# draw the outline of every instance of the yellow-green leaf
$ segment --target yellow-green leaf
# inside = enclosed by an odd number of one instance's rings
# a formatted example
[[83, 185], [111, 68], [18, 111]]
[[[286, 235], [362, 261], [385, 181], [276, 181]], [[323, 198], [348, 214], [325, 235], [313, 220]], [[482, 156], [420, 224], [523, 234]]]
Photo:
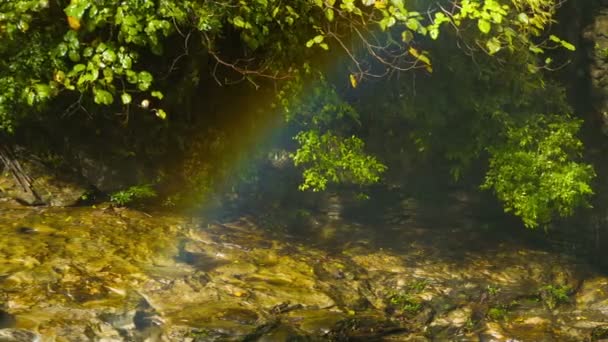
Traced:
[[349, 77], [351, 85], [354, 88], [356, 88], [358, 84], [356, 76], [354, 74], [350, 74]]
[[491, 29], [491, 23], [488, 21], [484, 19], [479, 19], [478, 22], [478, 27], [480, 31], [481, 32], [485, 34], [489, 33]]
[[158, 109], [154, 112], [156, 112], [156, 116], [161, 119], [164, 120], [168, 117], [167, 116], [166, 112], [162, 109]]

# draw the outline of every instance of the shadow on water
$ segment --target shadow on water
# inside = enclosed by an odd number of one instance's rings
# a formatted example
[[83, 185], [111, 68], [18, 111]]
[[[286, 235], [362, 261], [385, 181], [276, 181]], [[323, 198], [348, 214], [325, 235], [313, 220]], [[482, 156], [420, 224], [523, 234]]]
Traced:
[[526, 229], [516, 218], [504, 214], [498, 204], [483, 197], [479, 198], [465, 193], [445, 193], [441, 195], [412, 195], [384, 189], [376, 189], [367, 200], [354, 200], [345, 195], [339, 218], [328, 218], [327, 211], [320, 210], [312, 213], [295, 205], [287, 208], [275, 209], [248, 209], [255, 218], [263, 218], [257, 222], [259, 226], [271, 238], [282, 240], [318, 249], [331, 254], [338, 254], [357, 249], [361, 254], [376, 251], [386, 251], [398, 255], [411, 254], [414, 250], [434, 260], [456, 264], [466, 262], [470, 255], [484, 255], [489, 258], [500, 249], [510, 248], [514, 250], [530, 248], [543, 250], [546, 245], [542, 240], [536, 238], [537, 234]]
[[[377, 191], [368, 200], [345, 203], [339, 219], [326, 218], [324, 213], [320, 213], [320, 217], [313, 220], [313, 225], [292, 220], [283, 228], [287, 239], [334, 253], [342, 252], [347, 248], [355, 245], [364, 246], [370, 250], [388, 250], [398, 253], [409, 252], [413, 244], [433, 249], [437, 256], [456, 261], [454, 258], [461, 257], [466, 253], [488, 253], [500, 246], [506, 244], [540, 248], [540, 244], [530, 239], [532, 235], [515, 219], [493, 208], [459, 198], [455, 195], [447, 195], [443, 198], [416, 198], [393, 192]], [[273, 235], [277, 236], [276, 227], [261, 226]], [[285, 213], [298, 208], [284, 209]]]

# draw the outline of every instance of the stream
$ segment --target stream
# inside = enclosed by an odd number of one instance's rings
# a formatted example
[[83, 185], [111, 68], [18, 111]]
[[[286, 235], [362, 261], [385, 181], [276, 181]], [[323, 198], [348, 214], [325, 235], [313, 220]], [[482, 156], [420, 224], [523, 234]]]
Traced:
[[608, 338], [608, 277], [581, 260], [541, 249], [505, 231], [498, 231], [467, 216], [440, 209], [406, 213], [402, 210], [386, 210], [373, 221], [339, 218], [308, 224], [310, 214], [300, 214], [300, 224], [283, 224], [260, 215], [247, 215], [212, 221], [198, 216], [136, 211], [108, 206], [60, 208], [24, 207], [3, 203], [0, 208], [0, 341], [596, 341]]

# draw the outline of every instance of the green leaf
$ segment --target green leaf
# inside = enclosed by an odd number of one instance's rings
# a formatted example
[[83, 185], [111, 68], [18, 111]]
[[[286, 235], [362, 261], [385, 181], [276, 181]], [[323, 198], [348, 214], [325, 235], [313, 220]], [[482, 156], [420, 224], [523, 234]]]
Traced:
[[73, 71], [77, 73], [84, 71], [86, 68], [87, 67], [83, 64], [76, 64], [75, 66], [74, 64]]
[[417, 31], [419, 27], [419, 22], [418, 20], [414, 18], [411, 18], [407, 20], [406, 23], [407, 28], [408, 28], [413, 31]]
[[406, 43], [410, 43], [414, 38], [414, 36], [412, 32], [408, 30], [404, 30], [402, 33], [402, 41]]
[[234, 26], [241, 28], [245, 27], [246, 23], [241, 16], [237, 16], [233, 18], [233, 22]]
[[560, 42], [562, 46], [568, 50], [573, 51], [577, 50], [576, 49], [576, 47], [572, 44], [566, 41], [562, 40]]
[[160, 99], [158, 100], [162, 100], [164, 96], [162, 92], [160, 91], [152, 91], [151, 94], [151, 96]]
[[113, 63], [116, 59], [116, 55], [113, 50], [107, 49], [102, 54], [102, 59], [107, 63]]
[[386, 29], [391, 27], [396, 24], [396, 20], [393, 16], [389, 16], [384, 18], [379, 22], [379, 24], [382, 30], [386, 30]]
[[536, 54], [540, 54], [544, 53], [544, 50], [541, 48], [537, 46], [533, 45], [532, 44], [529, 48], [530, 51]]
[[492, 55], [500, 51], [501, 47], [502, 47], [500, 41], [495, 37], [492, 38], [486, 42], [486, 46], [490, 55]]
[[491, 28], [491, 23], [486, 20], [482, 19], [479, 19], [478, 22], [478, 28], [482, 33], [487, 34], [490, 32]]
[[109, 105], [113, 103], [113, 95], [109, 92], [105, 90], [97, 88], [93, 88], [94, 96], [94, 102], [98, 104]]
[[327, 8], [325, 11], [325, 15], [328, 21], [332, 22], [334, 19], [334, 10], [330, 8]]
[[87, 0], [80, 0], [78, 1], [72, 1], [70, 5], [67, 6], [64, 10], [65, 14], [68, 16], [73, 17], [79, 19], [81, 19], [84, 14], [84, 13], [91, 5], [91, 3]]
[[150, 87], [153, 80], [153, 75], [146, 71], [143, 71], [138, 74], [138, 89], [142, 91], [146, 90]]
[[517, 17], [518, 20], [527, 25], [528, 24], [530, 23], [530, 19], [529, 19], [527, 14], [525, 13], [519, 13], [519, 15]]
[[68, 54], [69, 59], [73, 62], [77, 62], [80, 61], [80, 53], [79, 55], [78, 51], [71, 50]]
[[132, 98], [130, 94], [126, 93], [122, 93], [121, 96], [121, 100], [123, 104], [127, 105], [131, 103], [132, 102]]
[[36, 84], [35, 87], [38, 99], [48, 99], [51, 95], [52, 91], [51, 87], [47, 84], [45, 84], [39, 83], [41, 84]]
[[168, 117], [167, 116], [166, 112], [162, 109], [157, 109], [156, 112], [156, 116], [161, 119], [164, 120]]

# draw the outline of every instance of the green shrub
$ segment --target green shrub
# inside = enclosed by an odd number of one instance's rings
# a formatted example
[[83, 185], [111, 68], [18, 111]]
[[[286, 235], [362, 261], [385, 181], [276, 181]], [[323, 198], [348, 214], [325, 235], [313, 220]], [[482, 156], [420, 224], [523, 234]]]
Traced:
[[572, 288], [566, 285], [553, 285], [549, 284], [540, 288], [540, 295], [549, 309], [553, 309], [559, 305], [568, 302], [570, 298], [570, 293], [572, 292]]
[[140, 185], [132, 186], [124, 190], [119, 191], [114, 193], [110, 195], [110, 201], [114, 204], [120, 206], [125, 206], [133, 203], [139, 201], [146, 199], [153, 198], [157, 196], [157, 194], [150, 184]]
[[508, 312], [508, 310], [506, 306], [497, 306], [489, 309], [487, 313], [487, 318], [488, 318], [493, 321], [501, 321], [506, 319]]
[[422, 302], [415, 295], [423, 291], [427, 287], [428, 283], [426, 280], [422, 279], [423, 280], [415, 280], [402, 290], [395, 293], [389, 296], [389, 305], [396, 310], [400, 311], [406, 314], [415, 314], [421, 310], [422, 306]]

